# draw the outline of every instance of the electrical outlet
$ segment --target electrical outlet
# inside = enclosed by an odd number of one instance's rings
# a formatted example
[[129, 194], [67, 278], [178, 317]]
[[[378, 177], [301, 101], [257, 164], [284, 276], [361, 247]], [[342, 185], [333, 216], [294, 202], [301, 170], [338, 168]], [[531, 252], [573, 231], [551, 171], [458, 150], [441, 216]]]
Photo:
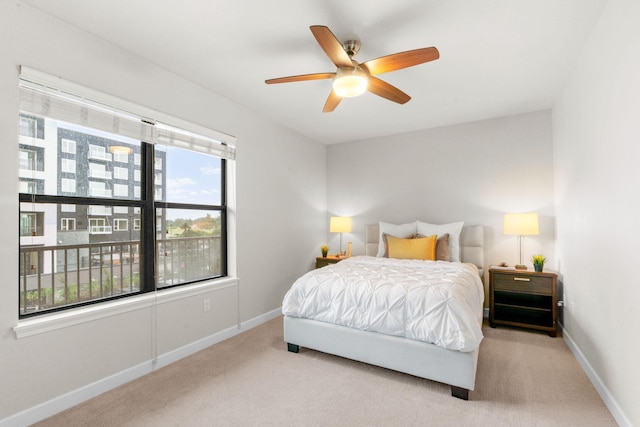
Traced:
[[209, 300], [208, 298], [203, 300], [203, 312], [208, 312], [210, 309], [210, 298]]

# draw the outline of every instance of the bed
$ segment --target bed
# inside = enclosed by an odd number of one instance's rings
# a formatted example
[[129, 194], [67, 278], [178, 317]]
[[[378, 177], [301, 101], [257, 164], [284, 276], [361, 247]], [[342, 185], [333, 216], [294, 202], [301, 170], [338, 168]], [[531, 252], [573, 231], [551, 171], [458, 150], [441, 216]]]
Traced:
[[[366, 226], [365, 256], [355, 257], [308, 273], [296, 281], [285, 297], [283, 303], [284, 325], [284, 339], [290, 352], [296, 353], [303, 347], [367, 363], [450, 385], [452, 396], [468, 401], [470, 390], [474, 390], [481, 333], [484, 294], [482, 282], [483, 272], [483, 226], [460, 226], [458, 236], [454, 236], [459, 247], [454, 248], [458, 258], [447, 261], [428, 262], [409, 260], [398, 260], [400, 265], [388, 265], [397, 261], [382, 257], [381, 238], [387, 239], [387, 234], [381, 232], [382, 228], [386, 230], [389, 224], [381, 223]], [[330, 315], [305, 316], [300, 314], [301, 305], [315, 306], [322, 305], [311, 297], [322, 291], [322, 286], [312, 291], [300, 289], [309, 280], [321, 283], [330, 275], [340, 276], [342, 270], [352, 270], [358, 275], [378, 276], [374, 273], [377, 263], [403, 273], [401, 280], [410, 280], [404, 277], [404, 268], [413, 268], [412, 263], [431, 264], [451, 277], [461, 277], [463, 281], [472, 282], [468, 289], [470, 303], [463, 301], [443, 312], [455, 312], [460, 310], [456, 307], [468, 305], [472, 314], [460, 322], [467, 322], [463, 334], [457, 333], [453, 339], [439, 338], [428, 343], [431, 332], [421, 332], [415, 322], [403, 329], [393, 322], [394, 317], [405, 317], [402, 321], [409, 323], [408, 308], [389, 307], [384, 317], [391, 318], [390, 325], [384, 325], [378, 320], [381, 316], [370, 316], [373, 320], [368, 324], [351, 325], [351, 321], [336, 320]], [[351, 318], [360, 323], [363, 315], [354, 314], [347, 304], [331, 302], [335, 306], [345, 305], [344, 311], [351, 312]], [[458, 319], [446, 319], [447, 325], [457, 324]], [[404, 284], [399, 284], [395, 289], [403, 289]]]

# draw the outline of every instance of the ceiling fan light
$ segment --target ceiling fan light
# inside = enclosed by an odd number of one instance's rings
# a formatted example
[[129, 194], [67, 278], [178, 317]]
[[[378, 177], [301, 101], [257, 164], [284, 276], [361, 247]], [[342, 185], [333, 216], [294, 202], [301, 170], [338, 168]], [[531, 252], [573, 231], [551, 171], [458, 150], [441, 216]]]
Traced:
[[363, 70], [358, 67], [351, 69], [339, 69], [337, 72], [333, 82], [333, 89], [335, 93], [341, 97], [353, 97], [361, 95], [367, 90], [368, 84], [368, 76]]

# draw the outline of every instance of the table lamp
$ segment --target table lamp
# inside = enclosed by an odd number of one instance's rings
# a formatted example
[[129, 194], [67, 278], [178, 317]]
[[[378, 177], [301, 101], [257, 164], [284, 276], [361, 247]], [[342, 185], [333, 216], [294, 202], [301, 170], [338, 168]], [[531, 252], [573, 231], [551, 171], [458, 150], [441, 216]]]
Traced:
[[339, 255], [341, 256], [343, 255], [342, 246], [342, 233], [350, 233], [352, 230], [352, 221], [351, 217], [336, 217], [334, 216], [330, 218], [330, 232], [335, 233], [340, 233], [340, 250]]
[[508, 213], [504, 215], [504, 234], [509, 235], [518, 235], [519, 257], [519, 264], [515, 266], [516, 269], [525, 270], [528, 268], [523, 264], [522, 253], [523, 255], [523, 236], [528, 235], [539, 235], [539, 230], [538, 217], [537, 213]]

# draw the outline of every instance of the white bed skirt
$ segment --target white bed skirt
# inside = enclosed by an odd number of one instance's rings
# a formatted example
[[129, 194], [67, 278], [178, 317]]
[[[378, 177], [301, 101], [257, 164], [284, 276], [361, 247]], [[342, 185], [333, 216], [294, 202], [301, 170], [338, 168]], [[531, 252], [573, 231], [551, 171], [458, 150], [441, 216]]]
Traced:
[[284, 340], [288, 343], [394, 370], [469, 390], [474, 390], [479, 348], [471, 352], [462, 352], [440, 348], [432, 344], [409, 339], [355, 329], [307, 319], [284, 316]]

